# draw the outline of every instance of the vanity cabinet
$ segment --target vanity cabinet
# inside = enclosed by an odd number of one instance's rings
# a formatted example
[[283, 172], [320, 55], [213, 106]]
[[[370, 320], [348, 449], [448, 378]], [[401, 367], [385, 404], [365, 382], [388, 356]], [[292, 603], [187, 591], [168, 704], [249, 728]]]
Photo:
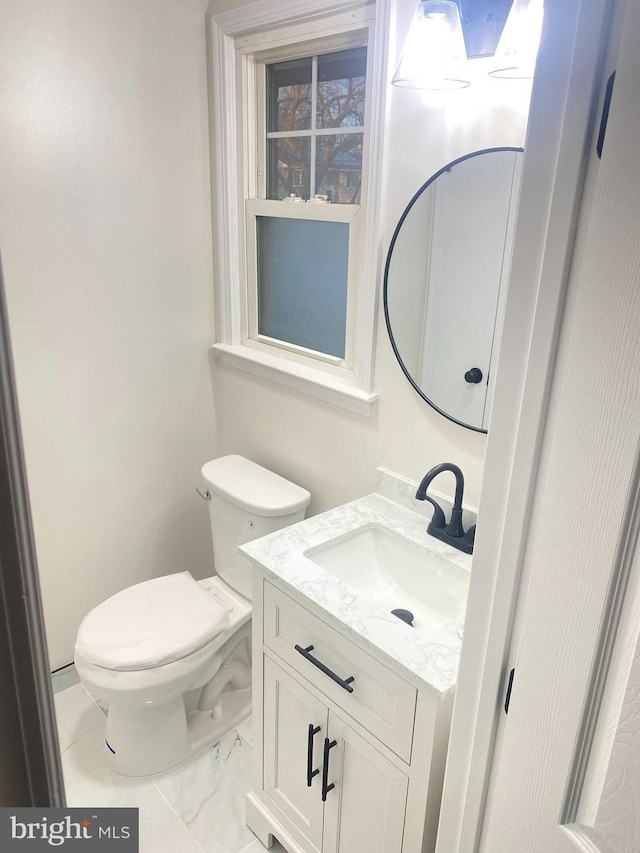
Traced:
[[270, 658], [264, 657], [264, 793], [297, 827], [315, 850], [325, 853], [352, 850], [365, 850], [369, 853], [381, 853], [401, 849], [408, 783], [408, 777], [356, 731], [354, 727], [332, 711]]
[[427, 687], [411, 683], [337, 626], [322, 618], [322, 611], [300, 594], [294, 597], [255, 569], [253, 608], [254, 772], [246, 810], [247, 824], [267, 847], [274, 835], [290, 853], [428, 853], [434, 849], [453, 696], [438, 697]]

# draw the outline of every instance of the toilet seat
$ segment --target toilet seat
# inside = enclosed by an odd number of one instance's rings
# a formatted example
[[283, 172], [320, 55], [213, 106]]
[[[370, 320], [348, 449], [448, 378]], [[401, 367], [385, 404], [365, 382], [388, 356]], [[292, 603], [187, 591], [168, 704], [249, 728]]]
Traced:
[[155, 668], [184, 658], [204, 646], [230, 626], [229, 613], [221, 603], [211, 595], [187, 571], [149, 580], [125, 589], [106, 600], [87, 615], [80, 626], [75, 649], [85, 661], [108, 670], [137, 671]]

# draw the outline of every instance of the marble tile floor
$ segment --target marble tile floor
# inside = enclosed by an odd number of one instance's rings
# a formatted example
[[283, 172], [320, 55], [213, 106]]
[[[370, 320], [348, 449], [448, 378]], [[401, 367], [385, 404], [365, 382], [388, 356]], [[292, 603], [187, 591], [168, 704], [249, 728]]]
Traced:
[[[154, 776], [136, 779], [120, 777], [106, 768], [101, 755], [105, 724], [104, 713], [70, 671], [63, 679], [54, 677], [55, 706], [67, 801], [69, 807], [139, 807], [141, 853], [265, 853], [265, 849], [244, 823], [244, 800], [249, 787], [252, 744], [250, 719], [228, 734], [217, 744], [176, 768]], [[271, 853], [285, 853], [284, 849], [275, 842]]]
[[53, 672], [51, 677], [52, 681], [52, 686], [54, 694], [56, 694], [80, 682], [80, 680], [74, 664], [70, 664]]

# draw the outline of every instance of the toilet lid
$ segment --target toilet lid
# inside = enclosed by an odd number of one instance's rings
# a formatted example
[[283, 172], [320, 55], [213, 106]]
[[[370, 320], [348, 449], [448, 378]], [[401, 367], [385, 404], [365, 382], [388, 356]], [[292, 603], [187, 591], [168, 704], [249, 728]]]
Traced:
[[76, 643], [76, 650], [84, 659], [101, 667], [114, 670], [145, 670], [183, 658], [212, 640], [229, 625], [229, 616], [225, 608], [215, 599], [187, 571], [146, 581], [128, 588], [114, 595], [89, 612], [81, 624]]

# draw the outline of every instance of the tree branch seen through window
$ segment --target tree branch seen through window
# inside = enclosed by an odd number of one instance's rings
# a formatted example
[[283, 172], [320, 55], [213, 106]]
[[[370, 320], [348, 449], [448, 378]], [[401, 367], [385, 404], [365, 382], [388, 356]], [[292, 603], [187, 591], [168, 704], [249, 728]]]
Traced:
[[267, 197], [281, 199], [293, 193], [309, 198], [315, 194], [326, 194], [331, 202], [352, 204], [360, 202], [365, 94], [366, 48], [357, 48], [268, 66], [268, 146], [269, 160]]

